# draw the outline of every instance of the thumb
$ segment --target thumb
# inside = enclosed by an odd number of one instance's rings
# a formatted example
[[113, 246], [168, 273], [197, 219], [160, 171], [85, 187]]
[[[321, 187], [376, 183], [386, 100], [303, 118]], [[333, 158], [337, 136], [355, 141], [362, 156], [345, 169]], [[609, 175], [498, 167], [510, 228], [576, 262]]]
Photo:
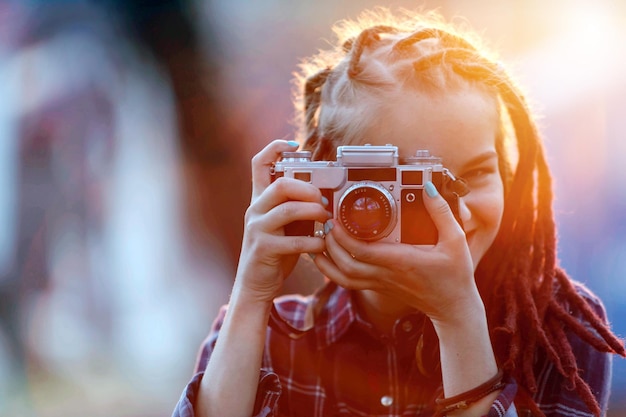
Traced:
[[463, 231], [460, 225], [457, 221], [448, 203], [441, 195], [433, 183], [428, 181], [424, 184], [423, 195], [424, 204], [439, 233], [439, 241], [452, 239], [463, 233]]

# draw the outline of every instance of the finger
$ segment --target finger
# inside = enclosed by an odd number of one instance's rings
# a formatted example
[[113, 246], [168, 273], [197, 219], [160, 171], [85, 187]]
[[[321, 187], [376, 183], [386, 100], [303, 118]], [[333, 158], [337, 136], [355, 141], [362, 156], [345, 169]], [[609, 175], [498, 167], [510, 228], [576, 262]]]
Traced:
[[264, 213], [285, 202], [290, 201], [315, 202], [322, 206], [328, 202], [323, 200], [320, 190], [312, 184], [291, 178], [285, 178], [283, 177], [276, 180], [272, 183], [265, 187], [265, 192], [258, 197], [258, 201], [254, 201], [255, 209], [261, 213]]
[[[428, 251], [429, 249], [399, 243], [385, 242], [368, 242], [356, 239], [349, 234], [342, 226], [335, 222], [333, 227], [328, 232], [326, 238], [328, 247], [335, 249], [334, 242], [346, 252], [350, 258], [356, 259], [362, 263], [391, 267], [396, 266], [404, 261], [409, 257], [414, 258], [420, 256], [423, 251]], [[331, 219], [327, 224], [332, 222]], [[333, 257], [335, 256], [333, 251]]]
[[[375, 245], [370, 245], [365, 242], [359, 241], [349, 236], [340, 227], [336, 230], [334, 228], [326, 233], [326, 250], [339, 270], [348, 277], [365, 279], [378, 278], [382, 275], [382, 263], [376, 262], [379, 255], [371, 247]], [[346, 242], [347, 244], [341, 243]]]
[[295, 201], [288, 201], [272, 208], [264, 217], [267, 231], [281, 229], [286, 225], [295, 221], [304, 220], [316, 221], [322, 223], [326, 221], [330, 217], [330, 213], [319, 203]]
[[332, 224], [330, 220], [325, 226], [327, 232], [325, 237], [326, 243], [326, 250], [336, 265], [345, 273], [351, 275], [359, 275], [362, 271], [362, 265], [351, 252], [338, 242], [335, 236], [337, 232], [329, 230], [329, 225]]
[[266, 259], [278, 259], [286, 256], [297, 255], [304, 253], [322, 253], [325, 249], [325, 240], [318, 237], [300, 236], [290, 236], [266, 235], [262, 241], [257, 241], [254, 249], [247, 248], [252, 251], [259, 257]]
[[356, 278], [345, 273], [338, 265], [331, 256], [325, 253], [312, 254], [312, 258], [318, 269], [324, 276], [342, 287], [349, 289], [372, 289], [372, 284], [367, 281]]
[[424, 204], [434, 223], [439, 233], [439, 243], [464, 237], [464, 233], [460, 225], [456, 220], [448, 203], [440, 194], [432, 182], [426, 182], [423, 191], [423, 196]]
[[251, 165], [253, 184], [252, 198], [253, 200], [261, 194], [265, 188], [270, 185], [271, 181], [270, 174], [270, 169], [273, 163], [280, 159], [282, 152], [295, 151], [299, 145], [296, 141], [274, 140], [252, 158]]

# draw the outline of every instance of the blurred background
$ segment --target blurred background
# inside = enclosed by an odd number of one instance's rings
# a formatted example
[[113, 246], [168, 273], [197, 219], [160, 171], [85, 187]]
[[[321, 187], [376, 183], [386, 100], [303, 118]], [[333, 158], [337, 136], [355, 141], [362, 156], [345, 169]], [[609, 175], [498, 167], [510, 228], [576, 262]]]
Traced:
[[[493, 45], [529, 92], [529, 100], [538, 111], [556, 181], [560, 260], [567, 271], [602, 297], [617, 335], [626, 336], [626, 145], [626, 3], [620, 0], [506, 0], [374, 1], [366, 0], [266, 1], [210, 0], [0, 0], [0, 415], [29, 417], [84, 416], [169, 416], [192, 373], [196, 353], [220, 305], [227, 301], [238, 254], [243, 215], [249, 199], [249, 159], [272, 138], [292, 137], [291, 76], [301, 58], [316, 52], [332, 38], [330, 25], [372, 6], [437, 8], [446, 17], [462, 16]], [[626, 416], [626, 360], [615, 360], [610, 417]], [[289, 289], [311, 291], [319, 281], [312, 273], [310, 281], [294, 281]]]

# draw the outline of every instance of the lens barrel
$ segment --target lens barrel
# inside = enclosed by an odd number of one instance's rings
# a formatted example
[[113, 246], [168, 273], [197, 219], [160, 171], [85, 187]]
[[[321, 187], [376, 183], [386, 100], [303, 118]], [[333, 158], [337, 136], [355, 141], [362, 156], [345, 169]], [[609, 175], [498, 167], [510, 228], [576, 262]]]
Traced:
[[359, 182], [349, 187], [339, 199], [337, 218], [345, 229], [357, 239], [368, 241], [373, 241], [381, 239], [389, 235], [396, 225], [397, 217], [397, 205], [391, 193], [378, 183], [370, 182]]

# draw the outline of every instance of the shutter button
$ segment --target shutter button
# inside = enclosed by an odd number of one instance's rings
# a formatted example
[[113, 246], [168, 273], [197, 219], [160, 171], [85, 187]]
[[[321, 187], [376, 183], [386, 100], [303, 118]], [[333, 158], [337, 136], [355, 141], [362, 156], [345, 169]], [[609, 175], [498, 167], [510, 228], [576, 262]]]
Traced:
[[392, 405], [394, 400], [393, 399], [391, 396], [386, 395], [382, 397], [380, 401], [383, 406], [388, 407]]

